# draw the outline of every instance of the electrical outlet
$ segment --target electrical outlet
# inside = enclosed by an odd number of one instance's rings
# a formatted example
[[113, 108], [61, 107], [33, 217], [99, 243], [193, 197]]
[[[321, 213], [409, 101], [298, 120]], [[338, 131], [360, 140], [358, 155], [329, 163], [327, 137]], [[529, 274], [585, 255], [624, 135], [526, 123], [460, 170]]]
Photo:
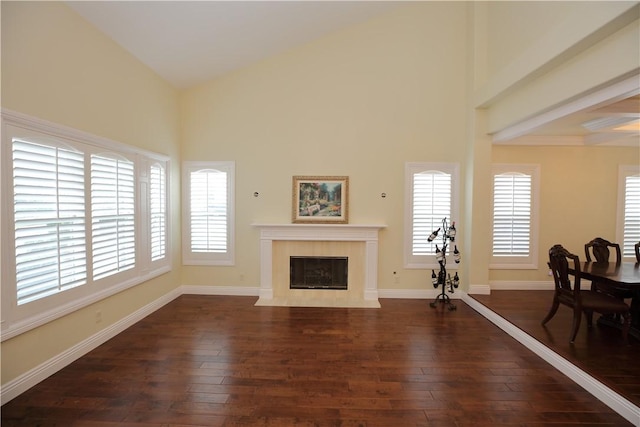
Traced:
[[98, 324], [102, 322], [102, 314], [101, 310], [97, 310], [99, 311], [96, 311], [95, 319], [95, 323]]

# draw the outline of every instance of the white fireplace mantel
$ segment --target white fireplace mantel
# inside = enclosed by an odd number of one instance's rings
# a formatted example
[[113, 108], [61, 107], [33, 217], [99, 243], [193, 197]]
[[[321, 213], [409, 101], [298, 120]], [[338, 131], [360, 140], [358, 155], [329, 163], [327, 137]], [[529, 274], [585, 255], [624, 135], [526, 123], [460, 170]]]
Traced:
[[260, 282], [259, 299], [256, 305], [269, 305], [274, 298], [273, 285], [273, 241], [328, 241], [365, 242], [365, 277], [363, 301], [379, 307], [378, 298], [378, 233], [386, 225], [342, 224], [254, 224], [260, 231]]

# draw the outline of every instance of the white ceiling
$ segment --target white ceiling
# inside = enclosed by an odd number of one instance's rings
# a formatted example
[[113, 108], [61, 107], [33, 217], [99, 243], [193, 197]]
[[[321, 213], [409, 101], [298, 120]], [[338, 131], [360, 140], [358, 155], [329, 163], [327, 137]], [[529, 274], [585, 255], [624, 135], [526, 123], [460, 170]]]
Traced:
[[363, 21], [402, 5], [400, 1], [67, 1], [67, 5], [177, 88], [187, 88], [294, 47], [307, 43], [326, 34]]
[[[66, 1], [67, 5], [178, 89], [188, 88], [208, 81], [216, 77], [309, 42], [324, 35], [367, 20], [405, 4], [401, 1], [336, 1], [326, 0], [286, 1], [263, 0], [259, 1]], [[640, 105], [636, 83], [636, 90], [584, 108], [575, 108], [563, 114], [545, 118], [534, 117], [494, 136], [494, 143], [509, 144], [548, 144], [595, 145], [640, 145], [640, 131], [614, 131], [610, 125], [590, 131], [581, 125], [590, 120], [625, 116], [640, 120]]]

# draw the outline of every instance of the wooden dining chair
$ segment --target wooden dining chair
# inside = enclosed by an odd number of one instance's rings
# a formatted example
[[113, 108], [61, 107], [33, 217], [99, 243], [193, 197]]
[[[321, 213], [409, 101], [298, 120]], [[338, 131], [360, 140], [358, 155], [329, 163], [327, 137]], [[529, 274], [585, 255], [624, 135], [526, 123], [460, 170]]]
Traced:
[[635, 244], [635, 253], [637, 262], [639, 262], [640, 264], [640, 242], [639, 242]]
[[[610, 257], [612, 249], [615, 253], [615, 262], [619, 265], [622, 261], [622, 256], [621, 249], [618, 243], [613, 243], [605, 239], [597, 237], [585, 244], [585, 249], [586, 261], [605, 262], [610, 262]], [[608, 283], [596, 282], [592, 282], [591, 289], [606, 293], [620, 299], [633, 298], [633, 292], [626, 288], [616, 287]], [[592, 254], [594, 259], [592, 261]]]
[[[555, 291], [551, 307], [547, 315], [542, 321], [543, 326], [556, 314], [560, 303], [573, 309], [573, 320], [570, 335], [570, 342], [573, 343], [580, 327], [582, 312], [587, 319], [588, 327], [592, 327], [593, 312], [604, 314], [619, 314], [623, 317], [622, 334], [624, 342], [628, 344], [628, 333], [630, 326], [630, 309], [628, 305], [619, 299], [600, 292], [581, 289], [580, 261], [578, 256], [569, 252], [561, 245], [554, 245], [549, 251], [549, 264], [555, 283]], [[569, 273], [570, 267], [574, 273]], [[573, 284], [571, 279], [573, 276]]]
[[[596, 237], [585, 245], [585, 251], [586, 261], [591, 262], [591, 261], [600, 262], [610, 262], [610, 254], [612, 249], [615, 251], [616, 263], [620, 263], [622, 260], [621, 250], [619, 244], [611, 242], [600, 237]], [[592, 259], [592, 254], [593, 256], [596, 259]]]

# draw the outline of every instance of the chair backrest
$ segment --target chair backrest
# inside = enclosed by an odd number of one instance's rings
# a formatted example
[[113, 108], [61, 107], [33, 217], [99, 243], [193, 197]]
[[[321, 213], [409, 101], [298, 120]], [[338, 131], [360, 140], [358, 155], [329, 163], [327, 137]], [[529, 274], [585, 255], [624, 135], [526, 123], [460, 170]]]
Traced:
[[[558, 244], [549, 249], [549, 266], [552, 272], [555, 284], [556, 292], [570, 298], [578, 295], [580, 291], [580, 266], [579, 257], [571, 253], [561, 245]], [[570, 262], [574, 273], [572, 274], [569, 272]], [[572, 286], [570, 275], [574, 275], [574, 281]]]
[[616, 263], [621, 263], [622, 259], [620, 246], [616, 243], [612, 243], [602, 238], [598, 237], [585, 244], [585, 249], [586, 261], [592, 261], [591, 252], [592, 252], [596, 262], [608, 262], [610, 255], [610, 249], [614, 249], [616, 256]]
[[640, 263], [640, 242], [639, 242], [635, 244], [635, 253], [637, 261], [638, 262]]

